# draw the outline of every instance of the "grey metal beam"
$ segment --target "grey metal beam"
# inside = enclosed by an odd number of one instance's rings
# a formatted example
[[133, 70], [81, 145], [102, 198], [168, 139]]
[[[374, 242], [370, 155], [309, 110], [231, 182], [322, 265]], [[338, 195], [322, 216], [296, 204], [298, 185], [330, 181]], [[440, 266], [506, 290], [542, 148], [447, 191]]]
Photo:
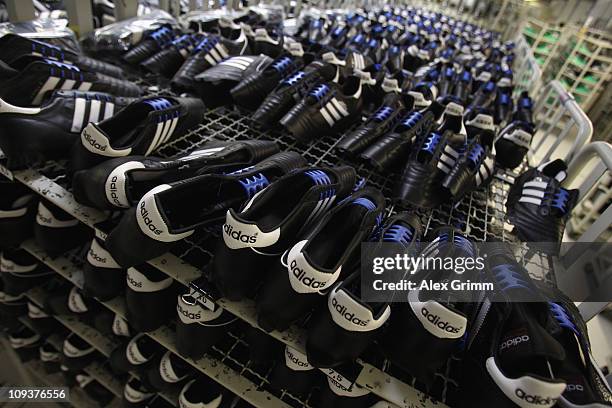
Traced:
[[35, 11], [34, 6], [32, 1], [16, 0], [5, 0], [7, 10], [9, 17], [9, 21], [14, 23], [19, 22], [33, 20], [35, 16]]
[[93, 31], [93, 15], [90, 1], [76, 0], [65, 0], [64, 2], [67, 14], [68, 14], [70, 28], [74, 30], [79, 37]]
[[122, 0], [118, 1], [115, 1], [115, 17], [117, 21], [128, 19], [136, 16], [138, 8], [138, 0]]

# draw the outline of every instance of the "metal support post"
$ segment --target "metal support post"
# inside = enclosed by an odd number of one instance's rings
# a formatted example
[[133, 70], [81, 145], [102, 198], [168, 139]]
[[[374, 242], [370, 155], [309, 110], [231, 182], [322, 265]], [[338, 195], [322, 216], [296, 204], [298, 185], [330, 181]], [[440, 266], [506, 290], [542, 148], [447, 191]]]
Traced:
[[76, 0], [65, 0], [65, 5], [69, 20], [70, 27], [79, 37], [93, 31], [93, 15], [90, 1]]
[[138, 0], [122, 0], [115, 2], [115, 17], [117, 21], [128, 19], [136, 16], [138, 8]]
[[34, 10], [34, 6], [32, 1], [17, 0], [6, 0], [5, 2], [7, 9], [9, 17], [9, 21], [14, 23], [19, 22], [33, 20], [35, 16]]

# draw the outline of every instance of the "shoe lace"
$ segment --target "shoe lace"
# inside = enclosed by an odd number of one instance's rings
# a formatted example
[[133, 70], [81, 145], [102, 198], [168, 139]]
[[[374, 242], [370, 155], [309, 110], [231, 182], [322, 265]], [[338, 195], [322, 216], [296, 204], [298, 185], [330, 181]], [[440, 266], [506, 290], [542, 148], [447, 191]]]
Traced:
[[267, 187], [270, 183], [266, 176], [262, 172], [254, 175], [246, 177], [246, 178], [238, 180], [239, 182], [244, 188], [247, 194], [248, 198], [252, 198], [255, 194]]
[[549, 302], [549, 308], [554, 318], [560, 326], [568, 329], [575, 333], [578, 336], [580, 336], [580, 333], [564, 307], [557, 303], [553, 302]]
[[388, 228], [383, 237], [382, 242], [395, 242], [400, 244], [406, 248], [410, 243], [414, 234], [414, 230], [411, 228], [399, 224], [395, 224]]

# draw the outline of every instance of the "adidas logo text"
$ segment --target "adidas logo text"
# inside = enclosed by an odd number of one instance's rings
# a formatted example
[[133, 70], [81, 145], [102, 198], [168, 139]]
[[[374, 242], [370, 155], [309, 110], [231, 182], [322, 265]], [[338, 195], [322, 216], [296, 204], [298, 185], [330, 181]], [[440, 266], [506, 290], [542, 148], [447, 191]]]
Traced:
[[256, 243], [257, 239], [257, 234], [251, 235], [242, 234], [242, 230], [234, 230], [230, 224], [224, 224], [223, 229], [224, 233], [229, 237], [235, 240], [245, 243], [252, 243], [250, 244]]
[[111, 179], [111, 182], [109, 187], [110, 193], [111, 199], [112, 197], [113, 202], [119, 206], [123, 206], [123, 205], [119, 199], [117, 193], [118, 188], [117, 187], [117, 183], [118, 177], [114, 175]]
[[345, 319], [356, 325], [364, 327], [369, 323], [369, 320], [364, 320], [360, 319], [353, 314], [355, 313], [348, 312], [346, 306], [342, 305], [333, 297], [332, 302], [333, 308]]
[[145, 207], [145, 201], [142, 201], [140, 207], [140, 214], [142, 218], [144, 223], [148, 228], [150, 231], [157, 235], [160, 235], [162, 231], [156, 227], [153, 223], [153, 221], [149, 217], [149, 213], [147, 209]]
[[94, 250], [90, 248], [89, 253], [92, 258], [96, 261], [100, 263], [106, 263], [106, 259], [104, 256], [104, 258], [100, 256], [93, 251]]
[[287, 350], [286, 351], [287, 357], [296, 365], [300, 367], [310, 367], [310, 364], [307, 362], [305, 362], [296, 357], [291, 351]]
[[523, 335], [504, 341], [501, 345], [500, 350], [503, 350], [517, 345], [523, 342], [528, 342], [531, 338], [527, 335]]
[[431, 323], [442, 330], [451, 333], [459, 333], [460, 328], [452, 326], [449, 322], [444, 321], [440, 319], [440, 317], [434, 314], [429, 313], [428, 308], [423, 308], [421, 312], [424, 317]]
[[107, 147], [107, 145], [102, 146], [99, 142], [97, 142], [93, 136], [89, 134], [86, 130], [83, 130], [83, 136], [86, 141], [94, 148], [101, 151], [105, 151]]
[[315, 280], [315, 278], [306, 276], [306, 272], [302, 269], [297, 266], [297, 262], [294, 258], [290, 265], [290, 269], [292, 273], [299, 281], [305, 285], [316, 289], [321, 288], [326, 286], [326, 282], [320, 281]]
[[137, 281], [134, 279], [128, 274], [127, 275], [127, 280], [133, 287], [142, 288], [143, 284], [141, 283], [143, 282]]
[[189, 319], [193, 320], [197, 320], [201, 318], [201, 314], [200, 313], [196, 313], [190, 312], [186, 310], [181, 307], [180, 303], [176, 305], [179, 312], [181, 314]]
[[533, 395], [527, 394], [523, 389], [517, 388], [514, 394], [521, 399], [531, 404], [540, 405], [553, 405], [557, 400], [557, 398], [544, 397], [537, 395]]

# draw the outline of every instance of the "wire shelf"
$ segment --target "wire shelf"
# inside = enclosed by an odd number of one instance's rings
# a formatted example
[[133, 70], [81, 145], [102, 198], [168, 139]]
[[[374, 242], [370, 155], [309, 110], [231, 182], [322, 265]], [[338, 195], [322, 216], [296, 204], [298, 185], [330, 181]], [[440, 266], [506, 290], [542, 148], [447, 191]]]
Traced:
[[[380, 189], [386, 197], [391, 197], [398, 174], [381, 174], [361, 164], [348, 162], [335, 153], [335, 147], [340, 138], [336, 136], [324, 136], [307, 146], [300, 145], [280, 130], [261, 131], [251, 127], [248, 113], [230, 108], [223, 107], [207, 111], [201, 124], [184, 135], [160, 147], [154, 154], [165, 158], [190, 152], [201, 147], [208, 141], [230, 141], [246, 139], [275, 141], [282, 151], [292, 150], [302, 154], [309, 164], [324, 166], [352, 165], [368, 185]], [[420, 218], [426, 235], [439, 226], [453, 225], [470, 239], [478, 242], [494, 240], [519, 244], [518, 239], [511, 233], [512, 227], [505, 220], [505, 204], [508, 192], [515, 178], [528, 167], [526, 161], [513, 171], [498, 171], [491, 183], [484, 188], [467, 195], [457, 204], [446, 204], [432, 210], [425, 211], [395, 206], [388, 199], [387, 214], [406, 209], [414, 211]], [[172, 264], [165, 264], [164, 272], [185, 284], [190, 281], [185, 277], [199, 274], [212, 259], [219, 228], [216, 226], [198, 231], [175, 246], [170, 252], [192, 268], [186, 275], [184, 263], [180, 272], [172, 270]], [[433, 387], [426, 390], [411, 377], [401, 372], [392, 371], [385, 363], [374, 370], [378, 376], [383, 376], [387, 370], [392, 375], [388, 379], [401, 381], [426, 393], [424, 397], [451, 404], [458, 385], [452, 378], [458, 360], [452, 357], [442, 371], [437, 374]], [[42, 184], [37, 189], [39, 193], [57, 204], [67, 197], [72, 198], [70, 181], [67, 176], [65, 162], [47, 162], [32, 167], [33, 174], [40, 173], [62, 189], [47, 188]], [[271, 390], [267, 378], [268, 373], [256, 371], [245, 361], [234, 358], [232, 354], [222, 353], [218, 357], [263, 389], [269, 392], [291, 406], [309, 406], [309, 400], [303, 401], [291, 395]], [[551, 257], [530, 250], [524, 244], [519, 259], [534, 278], [552, 285], [555, 281]], [[148, 96], [171, 95], [166, 84], [153, 77], [144, 76], [135, 81], [145, 89]], [[85, 207], [71, 213], [91, 226], [109, 215]], [[220, 299], [221, 305], [248, 322], [254, 324], [253, 316], [242, 312], [250, 309], [240, 304], [238, 308]], [[295, 334], [273, 334], [281, 341], [292, 346], [303, 341], [302, 331]], [[73, 264], [81, 266], [84, 252], [74, 251], [66, 255]], [[242, 349], [244, 341], [237, 337], [233, 344], [234, 349]], [[17, 177], [34, 188], [26, 177]], [[154, 260], [150, 264], [159, 267], [159, 263]], [[385, 391], [377, 390], [384, 399]], [[427, 403], [421, 402], [422, 406], [431, 406]], [[375, 380], [367, 386], [380, 382]]]

